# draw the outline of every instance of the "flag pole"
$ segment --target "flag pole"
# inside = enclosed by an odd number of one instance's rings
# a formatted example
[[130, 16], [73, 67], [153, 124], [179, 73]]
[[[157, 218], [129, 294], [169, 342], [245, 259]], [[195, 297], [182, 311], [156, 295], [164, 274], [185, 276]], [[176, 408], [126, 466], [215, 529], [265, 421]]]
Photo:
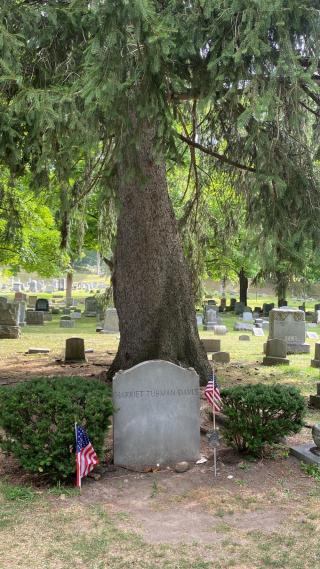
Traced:
[[79, 493], [81, 494], [81, 478], [80, 474], [78, 458], [79, 458], [77, 451], [77, 424], [75, 420], [74, 426], [75, 430], [76, 450], [75, 454], [76, 458], [76, 485], [79, 489]]
[[[213, 421], [213, 427], [214, 433], [216, 430], [216, 415], [214, 399], [214, 385], [215, 381], [214, 374], [214, 365], [213, 363], [212, 378], [212, 401]], [[216, 450], [216, 446], [214, 446], [214, 475], [216, 478], [217, 474], [217, 465]]]

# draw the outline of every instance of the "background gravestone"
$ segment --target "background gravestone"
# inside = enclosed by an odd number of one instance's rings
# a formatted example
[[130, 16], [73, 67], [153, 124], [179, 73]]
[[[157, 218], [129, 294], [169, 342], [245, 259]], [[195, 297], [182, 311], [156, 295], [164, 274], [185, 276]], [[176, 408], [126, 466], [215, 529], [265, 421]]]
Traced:
[[49, 312], [49, 302], [48, 300], [43, 298], [39, 298], [36, 302], [35, 309], [37, 311]]
[[26, 324], [29, 325], [43, 325], [44, 323], [44, 312], [42, 311], [27, 310], [26, 315]]
[[21, 333], [20, 328], [18, 325], [18, 306], [13, 303], [0, 303], [0, 339], [15, 339], [19, 338]]
[[119, 331], [119, 321], [117, 313], [117, 310], [114, 308], [107, 308], [105, 312], [103, 327], [103, 332], [110, 333], [118, 333]]
[[113, 394], [114, 416], [113, 430], [114, 440], [114, 464], [121, 466], [141, 467], [159, 464], [163, 465], [182, 461], [194, 461], [199, 458], [200, 446], [200, 400], [199, 377], [193, 369], [186, 369], [165, 361], [155, 360], [141, 363], [128, 370], [118, 372], [113, 378]]
[[85, 298], [85, 310], [84, 315], [88, 317], [94, 317], [97, 315], [98, 307], [97, 301], [95, 297], [92, 296], [90, 297]]
[[281, 339], [285, 341], [287, 345], [287, 354], [302, 353], [310, 353], [310, 344], [305, 343], [306, 329], [305, 315], [303, 311], [285, 307], [278, 309], [272, 309], [269, 316], [269, 339]]
[[85, 361], [85, 354], [84, 339], [82, 338], [73, 337], [66, 340], [65, 357], [65, 362], [81, 362]]

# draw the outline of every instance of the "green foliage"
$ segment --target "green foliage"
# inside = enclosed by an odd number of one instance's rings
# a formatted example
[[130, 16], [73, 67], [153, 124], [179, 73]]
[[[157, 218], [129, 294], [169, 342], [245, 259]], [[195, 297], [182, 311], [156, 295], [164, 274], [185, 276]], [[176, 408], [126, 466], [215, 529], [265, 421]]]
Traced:
[[278, 443], [283, 436], [299, 432], [303, 425], [302, 421], [305, 413], [305, 402], [299, 391], [294, 387], [282, 385], [266, 385], [258, 384], [254, 385], [238, 386], [222, 390], [221, 394], [223, 401], [223, 411], [228, 420], [224, 428], [224, 435], [226, 442], [237, 448], [239, 452], [249, 452], [254, 455], [261, 455], [264, 445]]
[[74, 427], [75, 421], [79, 424], [84, 424], [97, 454], [101, 456], [105, 435], [108, 425], [108, 419], [112, 412], [111, 400], [109, 390], [101, 382], [77, 377], [65, 377], [49, 379], [37, 379], [8, 389], [2, 388], [0, 392], [0, 425], [5, 434], [0, 439], [1, 448], [5, 451], [12, 453], [20, 462], [23, 467], [32, 472], [44, 473], [52, 480], [61, 480], [71, 477], [75, 472], [75, 461], [74, 446], [75, 440]]
[[305, 474], [306, 473], [309, 476], [313, 477], [316, 480], [320, 482], [320, 467], [316, 465], [310, 464], [306, 464], [302, 462], [301, 463], [301, 468]]

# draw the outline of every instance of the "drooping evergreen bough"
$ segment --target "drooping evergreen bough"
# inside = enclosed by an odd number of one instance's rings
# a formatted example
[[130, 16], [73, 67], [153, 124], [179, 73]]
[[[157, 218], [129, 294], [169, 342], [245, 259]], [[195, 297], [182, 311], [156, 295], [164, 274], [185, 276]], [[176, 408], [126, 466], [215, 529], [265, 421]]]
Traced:
[[115, 303], [119, 314], [121, 341], [110, 375], [120, 368], [125, 369], [143, 360], [161, 358], [195, 368], [204, 382], [210, 368], [196, 328], [193, 294], [176, 223], [167, 191], [166, 160], [180, 160], [186, 148], [193, 149], [193, 161], [200, 151], [215, 160], [217, 166], [230, 173], [238, 172], [238, 180], [250, 193], [252, 204], [274, 204], [288, 192], [296, 205], [310, 199], [318, 209], [319, 201], [314, 165], [316, 147], [312, 139], [319, 116], [319, 14], [317, 0], [276, 0], [261, 2], [242, 0], [24, 0], [7, 0], [1, 2], [0, 21], [0, 159], [17, 178], [27, 169], [32, 172], [35, 185], [49, 188], [53, 176], [61, 189], [62, 225], [67, 242], [68, 215], [94, 187], [100, 186], [107, 197], [115, 193], [119, 210], [113, 277]]

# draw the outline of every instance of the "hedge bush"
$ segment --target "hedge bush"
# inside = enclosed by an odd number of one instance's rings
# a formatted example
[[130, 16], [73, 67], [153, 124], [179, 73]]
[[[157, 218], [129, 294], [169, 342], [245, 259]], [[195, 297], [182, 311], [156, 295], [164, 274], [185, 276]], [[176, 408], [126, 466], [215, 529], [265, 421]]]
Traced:
[[221, 394], [223, 402], [223, 412], [228, 420], [224, 428], [224, 437], [227, 443], [235, 447], [241, 452], [247, 451], [256, 456], [262, 455], [264, 445], [276, 443], [284, 436], [299, 432], [303, 425], [302, 421], [305, 413], [305, 402], [299, 391], [294, 387], [282, 385], [266, 385], [258, 384], [254, 385], [239, 386], [222, 390]]
[[96, 380], [89, 380], [78, 377], [62, 377], [50, 379], [39, 378], [13, 387], [8, 387], [0, 389], [0, 426], [5, 433], [0, 438], [0, 445], [3, 450], [12, 453], [26, 470], [43, 473], [54, 481], [66, 479], [75, 474], [75, 437], [74, 422], [85, 426], [96, 453], [100, 456], [109, 422], [108, 418], [112, 414], [111, 393], [105, 385]]

